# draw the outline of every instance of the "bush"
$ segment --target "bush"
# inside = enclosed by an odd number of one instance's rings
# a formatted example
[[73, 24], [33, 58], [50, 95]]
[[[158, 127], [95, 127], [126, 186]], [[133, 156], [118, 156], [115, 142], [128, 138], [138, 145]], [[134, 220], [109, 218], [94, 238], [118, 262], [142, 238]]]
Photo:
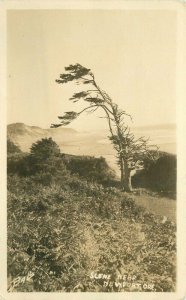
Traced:
[[157, 161], [149, 163], [148, 164], [145, 169], [141, 171], [137, 174], [133, 176], [132, 181], [134, 186], [137, 187], [147, 187], [159, 192], [176, 192], [176, 172], [177, 167], [176, 156], [171, 154], [165, 153], [160, 153], [160, 157]]
[[[30, 159], [31, 172], [32, 174], [36, 174], [38, 172], [47, 171], [52, 171], [52, 169], [56, 167], [55, 161], [60, 157], [60, 150], [58, 146], [52, 139], [53, 138], [44, 138], [32, 144], [30, 152], [29, 161]], [[48, 169], [49, 166], [49, 170]]]
[[26, 176], [30, 174], [31, 173], [30, 168], [31, 165], [30, 162], [28, 154], [22, 153], [17, 153], [15, 154], [10, 156], [10, 155], [8, 156], [7, 161], [7, 173], [10, 174], [17, 174], [20, 176]]
[[106, 161], [103, 157], [98, 158], [92, 157], [88, 157], [84, 156], [86, 157], [74, 157], [68, 158], [68, 159], [64, 157], [64, 160], [66, 164], [68, 171], [69, 169], [72, 174], [77, 174], [81, 177], [85, 178], [90, 181], [95, 182], [101, 183], [105, 183], [111, 180], [115, 177], [114, 171], [111, 170]]
[[104, 184], [109, 184], [115, 177], [114, 171], [111, 170], [106, 161], [103, 157], [98, 158], [90, 157], [79, 157], [61, 154], [58, 145], [50, 138], [46, 138], [38, 141], [31, 146], [30, 154], [22, 153], [17, 153], [8, 157], [8, 174], [17, 174], [20, 176], [34, 176], [36, 182], [46, 185], [63, 180], [67, 180], [70, 176], [69, 171], [72, 175], [76, 175], [77, 182], [75, 182], [75, 176], [72, 181], [74, 182], [69, 184], [71, 185], [85, 184], [79, 181], [79, 176], [89, 181]]
[[170, 155], [166, 155], [168, 156], [163, 156], [158, 159], [156, 163], [149, 168], [148, 173], [149, 183], [152, 188], [159, 191], [176, 191], [176, 156]]
[[53, 138], [44, 138], [32, 144], [30, 152], [33, 157], [39, 161], [42, 161], [54, 156], [58, 156], [60, 154], [60, 150], [58, 145], [51, 139]]
[[69, 171], [67, 171], [62, 158], [59, 148], [55, 142], [50, 138], [48, 139], [43, 139], [37, 142], [32, 145], [30, 154], [22, 153], [15, 153], [14, 155], [8, 156], [7, 168], [8, 174], [16, 174], [20, 176], [31, 176], [37, 182], [45, 185], [49, 185], [55, 182], [61, 182], [64, 178], [69, 176]]

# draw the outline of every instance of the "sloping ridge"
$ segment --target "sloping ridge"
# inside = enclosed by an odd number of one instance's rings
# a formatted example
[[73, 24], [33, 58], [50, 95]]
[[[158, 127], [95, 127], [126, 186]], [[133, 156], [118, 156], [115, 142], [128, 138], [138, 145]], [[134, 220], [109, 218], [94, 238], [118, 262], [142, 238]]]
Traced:
[[70, 136], [72, 136], [76, 135], [77, 131], [73, 129], [69, 128], [61, 128], [63, 127], [58, 128], [50, 129], [52, 128], [46, 129], [44, 129], [40, 127], [36, 126], [30, 126], [23, 123], [12, 123], [7, 126], [7, 137], [15, 143], [19, 145], [22, 151], [28, 151], [30, 148], [31, 144], [42, 138], [47, 138], [51, 137], [57, 142], [62, 139], [64, 139]]

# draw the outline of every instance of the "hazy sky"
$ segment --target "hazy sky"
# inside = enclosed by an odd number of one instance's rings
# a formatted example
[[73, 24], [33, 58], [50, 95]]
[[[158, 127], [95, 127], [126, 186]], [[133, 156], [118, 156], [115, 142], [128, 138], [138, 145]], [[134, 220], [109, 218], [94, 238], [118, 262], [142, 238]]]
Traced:
[[[157, 10], [109, 10], [9, 10], [8, 14], [7, 27], [7, 54], [8, 76], [8, 123], [23, 122], [29, 125], [36, 125], [46, 128], [57, 121], [57, 116], [68, 110], [81, 110], [81, 104], [72, 104], [68, 99], [77, 89], [76, 84], [58, 85], [55, 81], [64, 70], [64, 67], [74, 63], [79, 63], [93, 71], [99, 86], [106, 90], [116, 103], [132, 115], [136, 126], [163, 123], [171, 123], [176, 121], [175, 105], [176, 105], [176, 16], [175, 11]], [[86, 115], [73, 123], [69, 126], [80, 130], [105, 128], [106, 124], [104, 119], [98, 118], [102, 113], [91, 115]]]

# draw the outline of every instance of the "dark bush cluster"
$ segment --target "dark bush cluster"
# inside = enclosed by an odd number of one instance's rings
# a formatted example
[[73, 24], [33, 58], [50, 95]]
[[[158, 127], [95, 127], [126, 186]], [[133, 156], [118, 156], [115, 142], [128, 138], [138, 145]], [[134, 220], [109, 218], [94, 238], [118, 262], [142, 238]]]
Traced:
[[8, 161], [7, 165], [9, 174], [17, 174], [20, 176], [34, 176], [35, 180], [46, 185], [57, 181], [61, 182], [65, 179], [69, 178], [71, 173], [73, 175], [71, 184], [69, 181], [71, 186], [76, 186], [84, 184], [85, 181], [79, 180], [78, 177], [92, 182], [105, 184], [109, 184], [115, 177], [114, 171], [111, 170], [106, 161], [103, 157], [98, 158], [85, 156], [79, 157], [61, 154], [58, 146], [50, 137], [49, 139], [45, 138], [36, 142], [32, 145], [29, 155], [21, 152], [17, 152], [15, 147], [15, 152], [11, 152], [11, 156], [8, 156]]
[[176, 183], [177, 165], [176, 156], [171, 154], [165, 153], [160, 153], [160, 158], [156, 161], [149, 161], [146, 165], [145, 169], [141, 171], [135, 175], [134, 176], [132, 180], [133, 181], [133, 185], [137, 187], [146, 187], [159, 192], [164, 192], [168, 193], [170, 192], [175, 193], [176, 191]]
[[62, 158], [58, 145], [50, 138], [46, 138], [41, 140], [40, 140], [32, 145], [31, 149], [29, 154], [19, 153], [15, 153], [8, 157], [7, 164], [8, 174], [16, 174], [22, 176], [28, 177], [32, 176], [36, 182], [46, 185], [50, 185], [51, 183], [58, 182], [62, 182], [65, 178], [69, 176], [69, 171], [67, 170]]
[[78, 157], [74, 156], [66, 156], [68, 155], [64, 156], [64, 161], [66, 164], [68, 171], [69, 169], [72, 174], [77, 174], [81, 177], [93, 182], [104, 183], [106, 183], [110, 181], [115, 178], [115, 172], [111, 170], [106, 161], [103, 157], [98, 158], [85, 156]]

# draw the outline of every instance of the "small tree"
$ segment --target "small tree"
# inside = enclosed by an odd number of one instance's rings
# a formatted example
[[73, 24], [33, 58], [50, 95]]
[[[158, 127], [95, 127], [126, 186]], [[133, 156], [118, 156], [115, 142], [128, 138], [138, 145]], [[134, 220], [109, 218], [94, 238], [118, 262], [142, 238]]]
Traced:
[[51, 139], [53, 138], [44, 138], [40, 140], [33, 144], [32, 143], [30, 154], [27, 158], [27, 163], [29, 167], [29, 171], [30, 175], [34, 175], [34, 178], [38, 181], [42, 183], [47, 185], [53, 182], [62, 181], [66, 175], [67, 177], [68, 175], [68, 171], [67, 171], [60, 154], [60, 150], [58, 145]]
[[35, 158], [42, 161], [52, 157], [57, 156], [60, 154], [60, 150], [58, 145], [53, 141], [51, 137], [49, 138], [44, 138], [40, 140], [35, 143], [32, 144], [30, 151], [31, 155]]
[[66, 112], [63, 116], [57, 117], [61, 120], [61, 124], [52, 124], [51, 127], [54, 128], [70, 124], [74, 120], [84, 112], [93, 112], [99, 109], [103, 110], [108, 123], [110, 134], [109, 138], [111, 141], [117, 154], [118, 163], [121, 171], [121, 186], [126, 191], [132, 191], [131, 180], [131, 171], [138, 168], [142, 168], [143, 164], [144, 158], [148, 157], [155, 158], [152, 150], [157, 147], [152, 145], [148, 145], [148, 139], [141, 137], [136, 139], [130, 129], [126, 124], [125, 117], [132, 117], [128, 114], [119, 108], [117, 104], [113, 102], [109, 95], [99, 87], [91, 70], [84, 67], [79, 64], [71, 65], [65, 68], [66, 72], [60, 75], [60, 79], [56, 80], [57, 83], [62, 84], [74, 81], [78, 84], [83, 84], [88, 86], [88, 88], [74, 94], [70, 100], [77, 102], [82, 100], [89, 105], [79, 112], [71, 111]]

